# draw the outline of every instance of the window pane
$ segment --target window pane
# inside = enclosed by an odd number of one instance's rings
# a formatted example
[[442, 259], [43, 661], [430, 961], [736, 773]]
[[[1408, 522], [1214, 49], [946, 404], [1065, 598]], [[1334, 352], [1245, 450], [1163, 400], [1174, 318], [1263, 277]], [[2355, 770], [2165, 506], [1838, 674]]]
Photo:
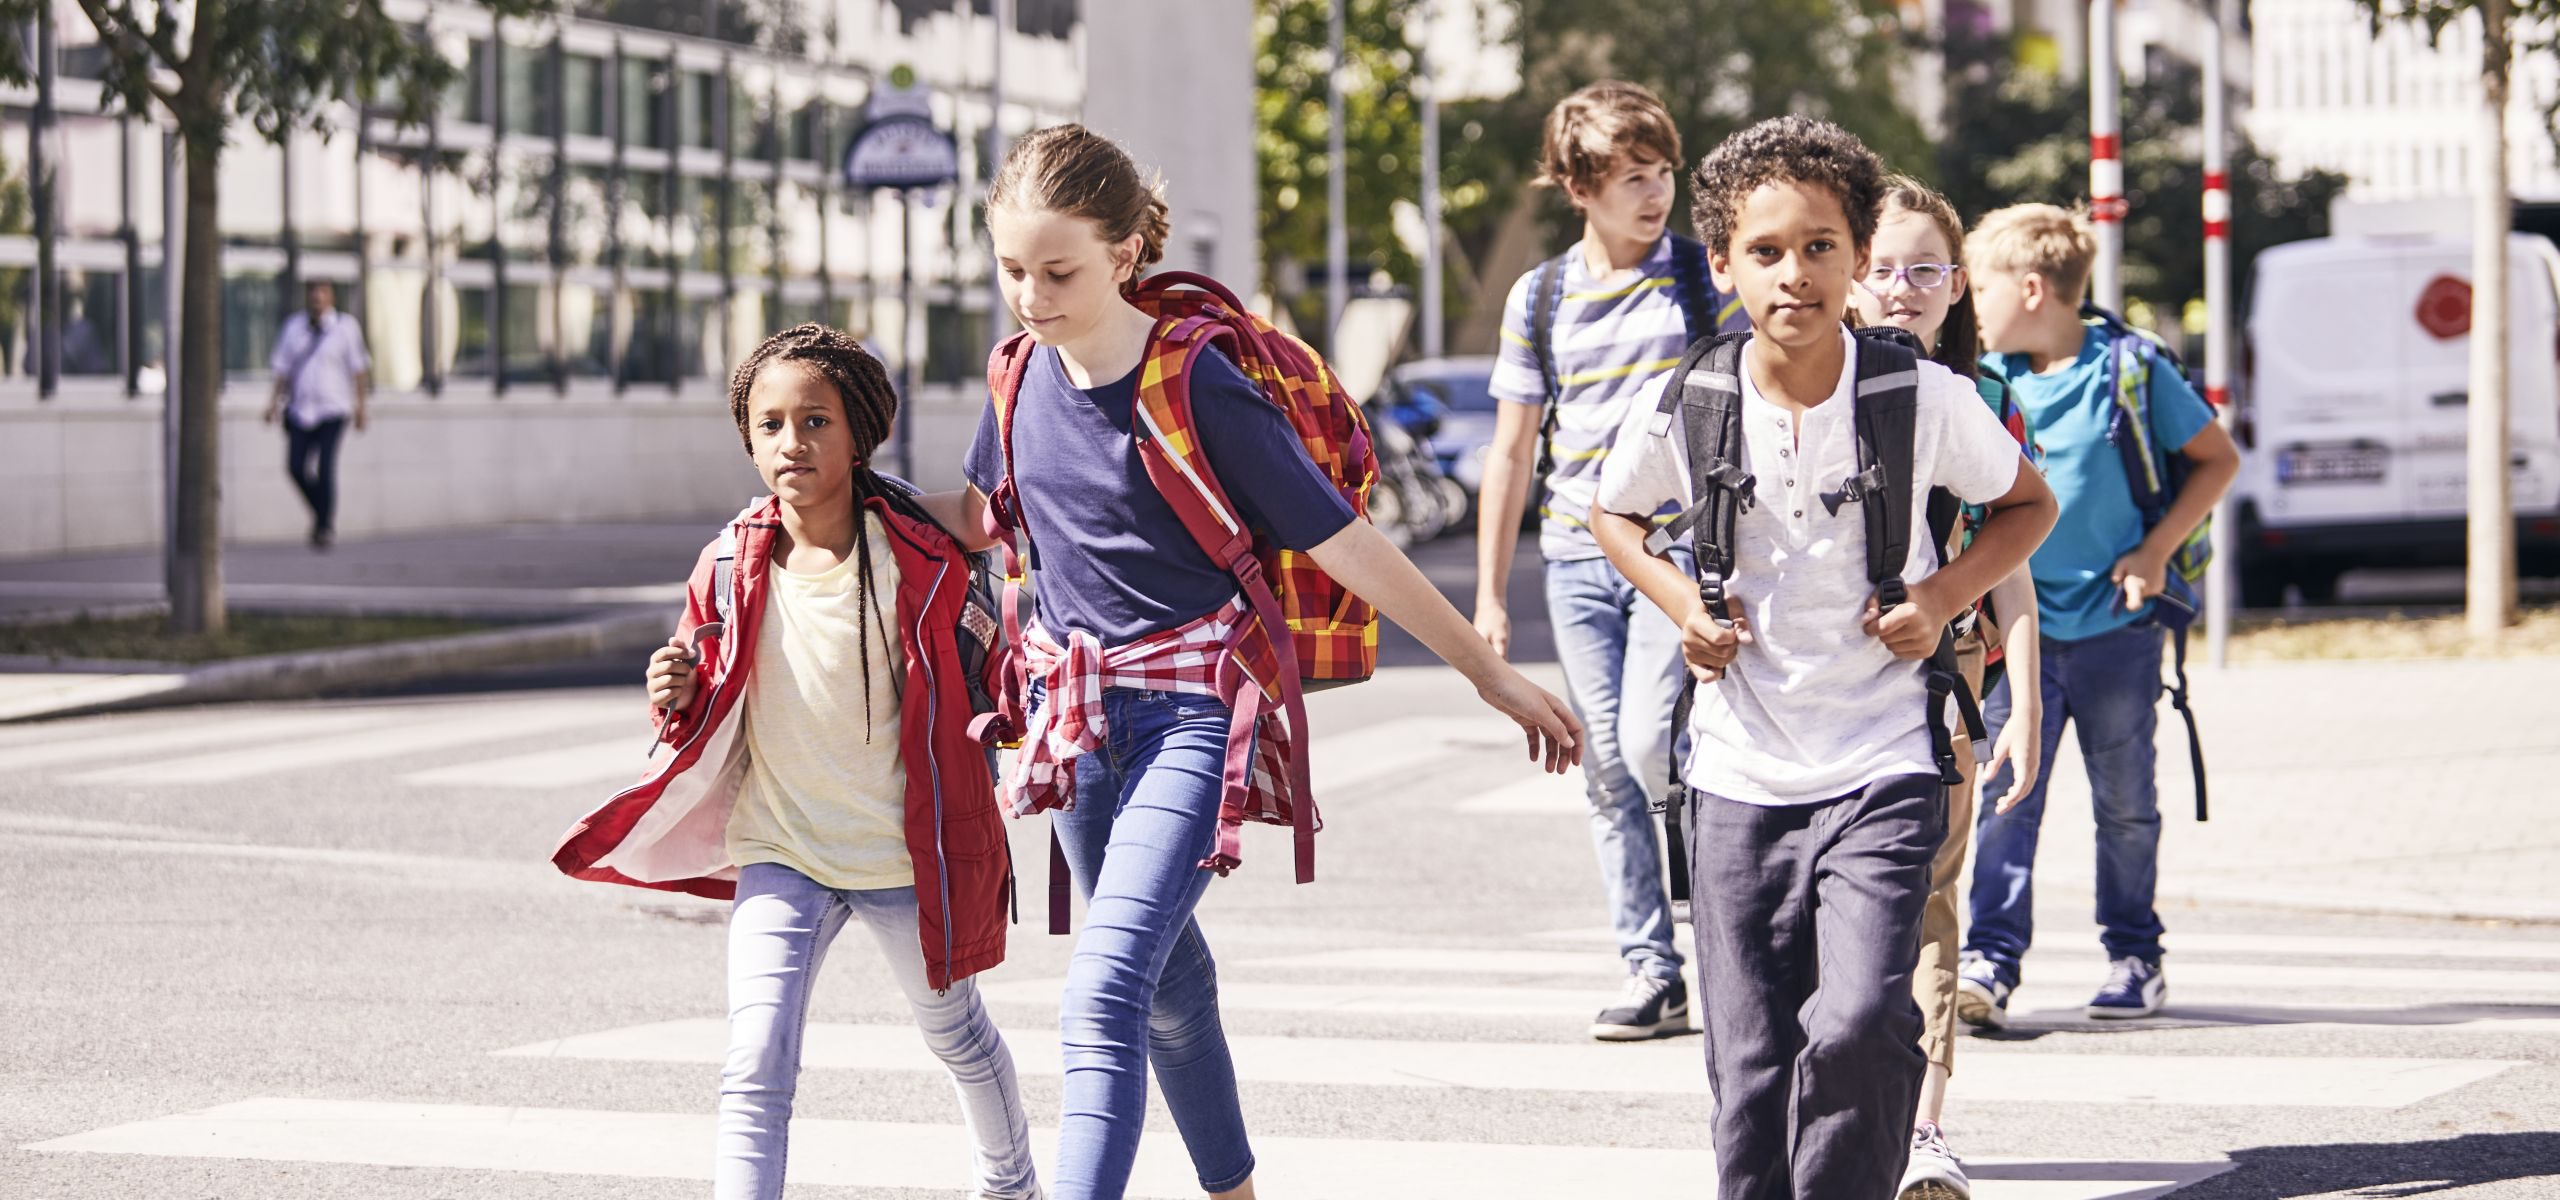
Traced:
[[571, 378], [604, 378], [610, 373], [611, 317], [607, 291], [571, 283], [561, 290], [558, 316], [560, 355], [563, 368]]
[[565, 57], [562, 73], [561, 99], [565, 107], [564, 117], [566, 132], [572, 135], [600, 137], [605, 133], [604, 62], [599, 57], [583, 54], [570, 54]]
[[666, 195], [667, 175], [655, 172], [633, 171], [626, 173], [617, 211], [627, 267], [662, 267], [669, 261], [670, 250]]
[[602, 266], [606, 259], [610, 226], [608, 201], [609, 169], [596, 166], [578, 166], [571, 169], [562, 199], [564, 252], [569, 263], [580, 266]]
[[372, 374], [375, 387], [387, 390], [406, 390], [418, 387], [423, 382], [424, 346], [424, 302], [425, 272], [416, 269], [376, 266], [369, 273], [364, 312], [366, 336], [374, 366]]
[[741, 179], [731, 185], [735, 199], [731, 211], [732, 223], [730, 229], [733, 270], [738, 275], [760, 275], [769, 271], [772, 259], [773, 186], [767, 181]]
[[545, 296], [547, 289], [540, 285], [511, 283], [504, 291], [501, 319], [506, 336], [503, 364], [504, 379], [511, 384], [549, 383], [550, 379], [549, 348], [552, 343], [553, 324]]
[[721, 78], [714, 73], [687, 70], [683, 75], [683, 87], [679, 109], [680, 141], [683, 146], [711, 149], [719, 145], [718, 109]]
[[506, 251], [510, 261], [548, 262], [552, 200], [549, 182], [555, 159], [548, 155], [508, 155], [499, 178], [498, 208]]
[[506, 131], [513, 134], [547, 136], [550, 103], [549, 66], [550, 51], [545, 47], [507, 45], [503, 49], [502, 94], [501, 101]]
[[620, 96], [622, 136], [626, 144], [664, 149], [667, 143], [660, 101], [665, 87], [664, 63], [649, 59], [625, 58], [622, 65]]
[[987, 353], [987, 321], [984, 313], [963, 310], [951, 304], [929, 304], [926, 309], [927, 351], [924, 364], [925, 382], [940, 384], [968, 382], [974, 371], [982, 372]]
[[674, 378], [675, 345], [673, 307], [669, 293], [659, 289], [635, 289], [630, 294], [631, 312], [631, 332], [622, 361], [622, 378], [627, 383], [665, 383]]
[[61, 298], [63, 323], [60, 366], [65, 375], [112, 376], [122, 373], [122, 333], [124, 326], [122, 272], [72, 270], [61, 271]]
[[685, 176], [678, 181], [672, 249], [678, 261], [695, 268], [714, 269], [718, 264], [718, 181]]
[[453, 349], [447, 373], [451, 378], [486, 379], [492, 375], [494, 350], [489, 319], [490, 288], [480, 286], [461, 286], [450, 288], [454, 301], [452, 345]]
[[276, 277], [268, 274], [227, 275], [222, 282], [223, 318], [221, 324], [224, 370], [237, 372], [266, 370], [286, 310]]

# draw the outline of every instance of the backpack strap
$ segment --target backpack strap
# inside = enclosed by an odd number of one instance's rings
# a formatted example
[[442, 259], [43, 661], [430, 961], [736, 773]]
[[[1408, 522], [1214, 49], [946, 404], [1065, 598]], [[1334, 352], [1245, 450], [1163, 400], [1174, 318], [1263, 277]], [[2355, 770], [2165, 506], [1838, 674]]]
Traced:
[[1682, 312], [1689, 342], [1720, 332], [1720, 299], [1713, 285], [1705, 248], [1701, 242], [1673, 232], [1670, 236], [1674, 293]]
[[[1909, 600], [1902, 574], [1910, 555], [1916, 461], [1918, 356], [1908, 343], [1890, 336], [1856, 337], [1854, 423], [1860, 470], [1836, 492], [1823, 496], [1835, 513], [1839, 502], [1861, 502], [1866, 534], [1868, 575], [1880, 607], [1888, 610]], [[1926, 709], [1933, 758], [1943, 784], [1957, 787], [1964, 781], [1948, 716], [1951, 702], [1976, 743], [1987, 737], [1978, 705], [1960, 674], [1955, 647], [1957, 628], [1952, 622], [1940, 630], [1936, 646], [1925, 665]]]
[[[1248, 361], [1234, 326], [1205, 316], [1161, 320], [1147, 350], [1134, 407], [1134, 429], [1143, 468], [1200, 548], [1233, 576], [1262, 636], [1254, 641], [1247, 627], [1233, 644], [1229, 662], [1239, 671], [1224, 772], [1222, 812], [1243, 810], [1251, 787], [1253, 732], [1263, 714], [1282, 713], [1294, 749], [1288, 771], [1297, 882], [1313, 881], [1313, 839], [1318, 825], [1309, 764], [1310, 737], [1294, 637], [1255, 546], [1255, 535], [1210, 468], [1191, 406], [1190, 377], [1201, 355], [1222, 342], [1232, 360]], [[1222, 821], [1218, 857], [1234, 860], [1236, 824]]]
[[[990, 403], [997, 425], [1003, 475], [987, 502], [984, 517], [985, 529], [1003, 550], [1004, 584], [999, 595], [1006, 647], [1022, 645], [1023, 593], [1029, 581], [1025, 560], [1036, 566], [1036, 550], [1019, 512], [1011, 440], [1015, 399], [1037, 345], [1026, 331], [1007, 338], [990, 353], [987, 370]], [[996, 710], [973, 719], [970, 733], [988, 746], [1014, 745], [1026, 725], [1024, 710], [1025, 674], [1019, 652], [1010, 651], [1002, 657], [995, 691]]]
[[734, 524], [724, 526], [717, 541], [712, 578], [712, 595], [715, 618], [725, 624], [730, 621], [734, 604], [734, 565], [738, 549]]
[[1530, 322], [1529, 339], [1540, 373], [1545, 395], [1540, 422], [1536, 473], [1544, 477], [1553, 467], [1552, 442], [1558, 427], [1562, 385], [1554, 344], [1554, 329], [1561, 301], [1561, 285], [1569, 260], [1577, 251], [1572, 248], [1540, 264], [1533, 272], [1528, 314]]

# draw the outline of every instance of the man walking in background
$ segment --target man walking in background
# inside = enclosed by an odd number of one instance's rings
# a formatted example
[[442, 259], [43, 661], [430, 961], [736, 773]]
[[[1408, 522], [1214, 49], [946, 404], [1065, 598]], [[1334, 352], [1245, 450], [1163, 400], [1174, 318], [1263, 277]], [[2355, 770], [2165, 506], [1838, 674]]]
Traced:
[[275, 387], [263, 420], [273, 424], [281, 413], [287, 433], [287, 471], [313, 514], [309, 541], [314, 549], [327, 549], [334, 535], [337, 450], [351, 420], [356, 431], [365, 429], [370, 362], [360, 325], [354, 318], [335, 309], [333, 284], [315, 280], [305, 285], [306, 309], [285, 321], [270, 362]]

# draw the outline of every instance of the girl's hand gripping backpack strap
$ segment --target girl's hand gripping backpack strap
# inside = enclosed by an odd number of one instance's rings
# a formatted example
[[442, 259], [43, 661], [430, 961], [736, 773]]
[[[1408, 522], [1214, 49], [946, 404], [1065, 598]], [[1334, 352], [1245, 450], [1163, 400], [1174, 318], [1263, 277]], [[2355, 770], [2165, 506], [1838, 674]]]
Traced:
[[989, 746], [1015, 744], [1027, 724], [1024, 710], [1025, 672], [1022, 654], [1022, 593], [1027, 580], [1023, 550], [1028, 546], [1028, 532], [1019, 516], [1010, 439], [1013, 425], [1013, 408], [1024, 373], [1037, 347], [1028, 333], [1019, 333], [1003, 341], [990, 355], [987, 368], [989, 395], [997, 423], [1004, 475], [984, 509], [985, 531], [1002, 547], [1006, 579], [999, 600], [1005, 638], [994, 688], [996, 711], [973, 721], [970, 733]]
[[[1910, 557], [1916, 450], [1918, 355], [1908, 346], [1892, 340], [1861, 337], [1856, 340], [1855, 430], [1860, 472], [1823, 500], [1836, 512], [1839, 503], [1861, 502], [1866, 534], [1868, 574], [1881, 609], [1888, 610], [1909, 600], [1902, 572]], [[1943, 785], [1960, 786], [1963, 778], [1947, 716], [1952, 701], [1969, 735], [1978, 743], [1987, 739], [1980, 711], [1958, 668], [1953, 623], [1940, 629], [1937, 644], [1926, 664], [1926, 715], [1934, 761]]]

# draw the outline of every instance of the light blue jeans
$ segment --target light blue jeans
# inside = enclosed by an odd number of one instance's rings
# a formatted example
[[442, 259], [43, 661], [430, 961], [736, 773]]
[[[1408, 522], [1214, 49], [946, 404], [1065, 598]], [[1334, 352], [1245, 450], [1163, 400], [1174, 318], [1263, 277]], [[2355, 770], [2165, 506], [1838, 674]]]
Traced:
[[1230, 1191], [1251, 1177], [1255, 1165], [1239, 1103], [1235, 1072], [1220, 1019], [1214, 961], [1192, 913], [1214, 874], [1201, 865], [1214, 849], [1230, 709], [1212, 696], [1112, 688], [1102, 696], [1107, 732], [1102, 744], [1076, 761], [1074, 807], [1052, 815], [1075, 885], [1088, 904], [1061, 998], [1061, 1042], [1065, 1071], [1054, 1194], [1057, 1200], [1119, 1200], [1126, 1190], [1145, 1121], [1147, 1068], [1151, 1066], [1206, 1192]]
[[[2155, 739], [2162, 682], [2163, 629], [2148, 621], [2076, 641], [2041, 639], [2042, 760], [2048, 768], [2007, 815], [1984, 806], [1978, 815], [1966, 950], [1986, 958], [2012, 986], [2033, 936], [2033, 866], [2055, 757], [2066, 725], [2074, 726], [2090, 783], [2096, 829], [2096, 913], [2107, 955], [2160, 961], [2163, 927], [2155, 906], [2160, 834]], [[1994, 739], [2011, 714], [2008, 689], [2023, 682], [2009, 675], [1988, 699], [1985, 715]], [[1999, 796], [2009, 788], [2010, 770], [2005, 764], [1985, 786], [1985, 795]]]
[[[1610, 924], [1630, 973], [1664, 979], [1677, 977], [1684, 962], [1674, 943], [1673, 923], [1663, 879], [1665, 857], [1652, 807], [1671, 787], [1671, 715], [1684, 673], [1678, 629], [1604, 558], [1546, 563], [1545, 586], [1549, 617], [1571, 704], [1587, 733], [1583, 760], [1592, 834], [1610, 909]], [[1689, 558], [1683, 552], [1674, 558], [1687, 571]]]
[[773, 1200], [783, 1195], [788, 1142], [809, 994], [828, 950], [848, 918], [858, 917], [873, 936], [913, 1012], [921, 1035], [950, 1071], [974, 1148], [972, 1200], [1037, 1200], [1040, 1193], [1013, 1061], [969, 978], [937, 994], [926, 981], [914, 888], [843, 890], [826, 888], [787, 866], [760, 862], [742, 867], [729, 929], [730, 1033], [719, 1107], [714, 1193], [718, 1200]]

